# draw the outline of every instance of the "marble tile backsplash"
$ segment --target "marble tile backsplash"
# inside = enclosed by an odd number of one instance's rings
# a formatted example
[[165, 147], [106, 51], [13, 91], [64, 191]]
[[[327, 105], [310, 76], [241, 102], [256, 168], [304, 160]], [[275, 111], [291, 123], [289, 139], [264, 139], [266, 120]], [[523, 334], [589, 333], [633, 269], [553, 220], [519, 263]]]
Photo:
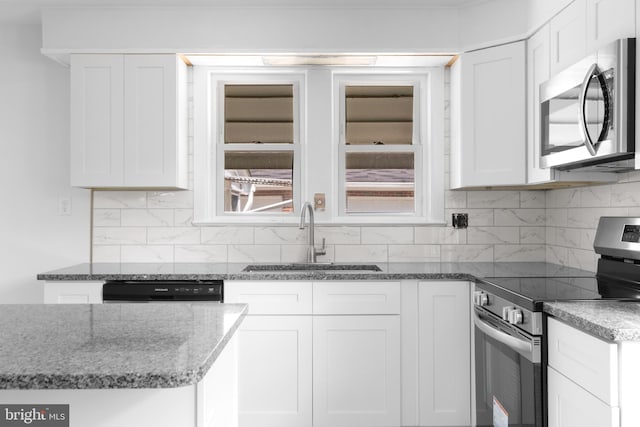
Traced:
[[[443, 226], [316, 226], [316, 242], [326, 239], [327, 254], [319, 258], [323, 261], [348, 262], [428, 262], [451, 261], [543, 261], [546, 255], [545, 242], [545, 198], [543, 193], [530, 191], [484, 191], [480, 192], [448, 191], [446, 196], [447, 218], [454, 212], [469, 212], [469, 229], [454, 230], [450, 224]], [[193, 197], [192, 192], [95, 191], [94, 196], [93, 262], [302, 262], [306, 252], [306, 232], [295, 226], [195, 226], [191, 224]]]
[[593, 271], [597, 268], [597, 256], [593, 249], [593, 242], [599, 218], [603, 216], [640, 216], [640, 170], [619, 175], [618, 183], [603, 185], [565, 189], [549, 190], [544, 192], [546, 199], [546, 220], [545, 227], [546, 261], [583, 269]]

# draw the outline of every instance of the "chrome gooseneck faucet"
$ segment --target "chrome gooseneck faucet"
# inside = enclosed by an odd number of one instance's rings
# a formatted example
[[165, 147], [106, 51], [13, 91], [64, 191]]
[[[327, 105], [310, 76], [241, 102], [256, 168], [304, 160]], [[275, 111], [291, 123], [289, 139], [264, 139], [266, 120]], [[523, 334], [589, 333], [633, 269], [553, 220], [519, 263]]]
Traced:
[[302, 207], [299, 228], [304, 230], [305, 226], [306, 212], [309, 211], [309, 219], [307, 253], [306, 261], [309, 263], [317, 263], [317, 255], [322, 255], [326, 254], [325, 243], [324, 237], [322, 241], [322, 246], [320, 249], [316, 249], [315, 245], [314, 226], [314, 214], [313, 207], [310, 202], [305, 202]]

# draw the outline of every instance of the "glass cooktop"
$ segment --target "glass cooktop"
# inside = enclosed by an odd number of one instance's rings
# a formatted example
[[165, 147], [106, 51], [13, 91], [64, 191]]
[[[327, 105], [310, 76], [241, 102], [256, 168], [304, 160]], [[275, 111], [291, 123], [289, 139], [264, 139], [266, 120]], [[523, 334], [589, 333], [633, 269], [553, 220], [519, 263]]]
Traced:
[[497, 295], [532, 311], [540, 311], [544, 301], [574, 300], [586, 300], [603, 299], [599, 291], [598, 280], [594, 277], [575, 277], [553, 278], [536, 277], [532, 278], [489, 278], [478, 282], [476, 287], [487, 292]]

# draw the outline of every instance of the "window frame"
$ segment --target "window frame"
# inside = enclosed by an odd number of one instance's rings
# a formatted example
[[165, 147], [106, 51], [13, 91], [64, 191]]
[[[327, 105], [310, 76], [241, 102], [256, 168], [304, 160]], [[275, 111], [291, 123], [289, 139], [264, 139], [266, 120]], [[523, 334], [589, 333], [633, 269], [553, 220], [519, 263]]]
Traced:
[[[441, 225], [446, 223], [444, 200], [446, 178], [445, 173], [445, 134], [444, 67], [319, 67], [309, 66], [287, 67], [248, 67], [194, 66], [193, 71], [193, 144], [194, 209], [193, 224], [200, 225], [242, 224], [247, 225], [291, 225], [298, 224], [301, 204], [305, 201], [313, 201], [315, 192], [324, 192], [326, 197], [326, 210], [315, 211], [316, 224], [335, 225]], [[340, 139], [345, 130], [340, 117], [341, 112], [338, 82], [342, 79], [372, 81], [379, 78], [385, 74], [389, 80], [419, 82], [419, 92], [414, 93], [414, 109], [419, 109], [418, 117], [414, 117], [414, 132], [419, 128], [421, 145], [399, 145], [397, 149], [406, 151], [406, 147], [417, 147], [423, 167], [419, 169], [415, 160], [415, 200], [420, 199], [415, 213], [393, 214], [341, 214], [340, 202], [341, 194], [340, 189], [344, 187], [344, 163], [340, 163]], [[294, 198], [293, 213], [262, 213], [258, 214], [220, 213], [218, 180], [224, 175], [223, 161], [218, 153], [219, 123], [224, 123], [224, 116], [220, 108], [221, 99], [218, 95], [218, 81], [256, 83], [254, 77], [260, 77], [259, 83], [298, 83], [298, 99], [293, 112], [299, 118], [294, 130], [299, 140], [298, 150], [294, 154]], [[254, 149], [258, 144], [248, 144]]]
[[[244, 223], [266, 224], [294, 223], [298, 221], [299, 208], [304, 191], [304, 176], [302, 169], [305, 140], [305, 116], [304, 111], [306, 91], [306, 73], [299, 70], [267, 69], [223, 69], [212, 67], [195, 67], [194, 73], [194, 223], [208, 224], [213, 223]], [[287, 213], [277, 212], [263, 212], [251, 214], [239, 212], [224, 212], [224, 193], [225, 153], [234, 151], [269, 152], [278, 151], [293, 152], [293, 210]], [[265, 143], [261, 144], [243, 143], [235, 143], [225, 144], [225, 97], [224, 88], [226, 84], [293, 84], [293, 143]]]
[[[445, 222], [444, 213], [444, 107], [444, 72], [440, 67], [428, 68], [397, 68], [384, 70], [370, 69], [337, 70], [333, 72], [334, 124], [333, 146], [337, 157], [334, 161], [338, 166], [338, 178], [334, 187], [334, 203], [336, 207], [332, 216], [337, 223], [379, 224], [441, 224]], [[346, 152], [414, 152], [414, 212], [380, 213], [346, 213]], [[346, 145], [346, 105], [345, 90], [346, 86], [361, 86], [389, 85], [413, 86], [413, 139], [411, 145]]]

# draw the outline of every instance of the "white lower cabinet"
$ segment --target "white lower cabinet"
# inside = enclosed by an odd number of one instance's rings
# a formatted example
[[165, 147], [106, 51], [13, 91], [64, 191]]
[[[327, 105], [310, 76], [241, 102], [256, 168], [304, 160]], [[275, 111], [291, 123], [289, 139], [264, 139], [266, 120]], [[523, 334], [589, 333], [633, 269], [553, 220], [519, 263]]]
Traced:
[[241, 427], [302, 427], [311, 426], [312, 416], [311, 406], [312, 348], [311, 338], [312, 326], [311, 316], [246, 316], [238, 334], [239, 356], [239, 418]]
[[619, 409], [608, 405], [549, 366], [547, 369], [548, 381], [548, 427], [620, 427]]
[[81, 282], [77, 281], [69, 282], [46, 282], [44, 286], [44, 304], [102, 304], [102, 288], [103, 282]]
[[314, 363], [313, 386], [313, 423], [314, 427], [357, 427], [400, 426], [400, 318], [396, 315], [380, 315], [378, 316], [315, 316], [313, 320]]
[[225, 283], [225, 303], [249, 303], [249, 312], [238, 332], [238, 347], [239, 427], [310, 427], [312, 423], [312, 294], [310, 282], [281, 282], [239, 281]]
[[471, 424], [471, 351], [470, 284], [466, 282], [442, 282], [421, 282], [418, 286], [418, 368], [419, 374], [418, 405], [420, 426], [465, 426]]
[[637, 362], [640, 358], [640, 342], [634, 341], [611, 342], [595, 337], [551, 317], [548, 320], [548, 364], [547, 368], [548, 388], [547, 392], [548, 406], [548, 427], [637, 427], [640, 423], [639, 389], [640, 372], [637, 368]]
[[238, 331], [239, 371], [239, 427], [400, 427], [400, 348], [400, 282], [293, 282], [227, 281], [225, 285], [225, 302], [244, 302], [249, 304], [249, 313]]

